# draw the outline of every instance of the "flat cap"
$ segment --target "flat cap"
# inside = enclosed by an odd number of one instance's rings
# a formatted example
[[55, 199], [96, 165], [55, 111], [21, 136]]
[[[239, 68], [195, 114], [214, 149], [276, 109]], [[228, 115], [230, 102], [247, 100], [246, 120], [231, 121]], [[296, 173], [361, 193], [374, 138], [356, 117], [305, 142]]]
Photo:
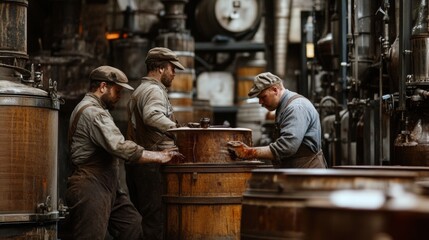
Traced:
[[114, 83], [130, 90], [134, 90], [134, 88], [129, 85], [127, 76], [120, 70], [116, 68], [109, 66], [100, 66], [91, 71], [89, 78], [90, 80], [94, 80], [110, 82], [114, 82]]
[[184, 70], [185, 68], [179, 61], [179, 60], [175, 52], [167, 48], [161, 47], [156, 47], [149, 50], [145, 61], [146, 63], [149, 61], [168, 61], [174, 65], [177, 69]]
[[274, 85], [282, 82], [282, 80], [277, 76], [269, 72], [265, 72], [257, 75], [254, 79], [254, 83], [248, 94], [249, 97], [252, 98], [256, 97], [264, 90]]

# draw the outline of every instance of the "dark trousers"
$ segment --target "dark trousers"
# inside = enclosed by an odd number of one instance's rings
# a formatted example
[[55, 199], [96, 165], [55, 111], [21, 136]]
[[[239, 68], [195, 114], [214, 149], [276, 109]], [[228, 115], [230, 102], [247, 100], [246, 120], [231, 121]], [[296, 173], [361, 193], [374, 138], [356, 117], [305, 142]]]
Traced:
[[163, 190], [162, 177], [159, 164], [146, 164], [144, 165], [126, 165], [126, 180], [131, 202], [132, 202], [142, 216], [142, 226], [144, 238], [146, 240], [162, 240], [163, 238], [164, 219], [163, 212], [162, 196]]
[[73, 239], [104, 239], [108, 230], [110, 234], [116, 239], [124, 239], [128, 240], [139, 239], [143, 239], [141, 225], [141, 217], [128, 198], [126, 194], [118, 190], [117, 186], [113, 187], [98, 180], [92, 176], [75, 175], [69, 178], [68, 187], [66, 194], [66, 200], [69, 207], [69, 215], [66, 220], [71, 226]]

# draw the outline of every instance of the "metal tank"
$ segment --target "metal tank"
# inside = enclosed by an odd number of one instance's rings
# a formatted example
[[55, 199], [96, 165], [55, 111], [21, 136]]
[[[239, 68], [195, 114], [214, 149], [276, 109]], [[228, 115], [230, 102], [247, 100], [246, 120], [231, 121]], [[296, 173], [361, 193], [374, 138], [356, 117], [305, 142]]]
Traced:
[[43, 76], [42, 72], [33, 70], [29, 71], [24, 68], [27, 58], [27, 13], [28, 1], [18, 0], [0, 2], [0, 129], [0, 179], [0, 224], [0, 239], [57, 239], [57, 223], [59, 219], [57, 189], [58, 122], [59, 101], [56, 92], [56, 83], [49, 82], [48, 91], [40, 89]]
[[413, 76], [410, 80], [409, 85], [428, 85], [429, 81], [429, 69], [428, 65], [429, 55], [429, 51], [427, 51], [429, 47], [429, 34], [427, 21], [428, 13], [428, 6], [426, 0], [421, 0], [417, 8], [418, 12], [415, 24], [412, 29], [411, 44], [411, 52], [412, 66]]
[[10, 239], [24, 239], [24, 236], [33, 239], [56, 239], [56, 223], [59, 218], [57, 202], [57, 165], [58, 117], [59, 103], [43, 90], [5, 80], [0, 80], [0, 124], [1, 128], [0, 141], [1, 152], [0, 157], [0, 195], [4, 197], [0, 198], [0, 238], [4, 237]]
[[261, 1], [257, 0], [241, 0], [237, 1], [221, 0], [202, 0], [197, 4], [195, 11], [195, 21], [197, 32], [201, 34], [203, 39], [210, 40], [217, 35], [224, 35], [238, 40], [249, 39], [254, 36], [261, 21], [262, 15]]

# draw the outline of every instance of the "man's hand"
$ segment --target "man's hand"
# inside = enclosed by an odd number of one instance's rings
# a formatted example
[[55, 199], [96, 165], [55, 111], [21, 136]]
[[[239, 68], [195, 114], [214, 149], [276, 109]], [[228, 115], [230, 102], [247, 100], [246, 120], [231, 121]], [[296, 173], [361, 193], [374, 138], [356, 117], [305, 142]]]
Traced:
[[240, 141], [231, 141], [227, 143], [227, 147], [232, 159], [236, 160], [237, 159], [243, 159], [243, 160], [257, 158], [256, 149], [249, 147], [244, 143]]
[[140, 162], [143, 163], [162, 163], [160, 164], [166, 163], [172, 161], [177, 162], [181, 162], [183, 161], [185, 157], [180, 153], [178, 151], [169, 149], [166, 149], [162, 151], [152, 151], [144, 150]]
[[168, 162], [173, 163], [182, 163], [185, 158], [186, 157], [182, 154], [178, 152], [178, 148], [176, 147], [174, 148], [166, 149], [162, 151], [163, 153], [167, 154], [170, 159], [167, 161], [161, 162], [164, 163]]

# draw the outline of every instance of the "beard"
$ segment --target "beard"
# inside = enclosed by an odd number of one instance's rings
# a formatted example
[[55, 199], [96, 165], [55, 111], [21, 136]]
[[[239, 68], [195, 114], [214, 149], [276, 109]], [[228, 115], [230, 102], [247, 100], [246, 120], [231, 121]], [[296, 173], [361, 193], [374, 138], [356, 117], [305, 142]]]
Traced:
[[162, 74], [160, 79], [162, 84], [166, 87], [168, 88], [171, 87], [173, 78], [172, 76], [165, 73]]
[[117, 102], [113, 100], [109, 90], [108, 92], [102, 95], [100, 99], [106, 106], [106, 107], [109, 111], [114, 109], [115, 107], [115, 103]]

